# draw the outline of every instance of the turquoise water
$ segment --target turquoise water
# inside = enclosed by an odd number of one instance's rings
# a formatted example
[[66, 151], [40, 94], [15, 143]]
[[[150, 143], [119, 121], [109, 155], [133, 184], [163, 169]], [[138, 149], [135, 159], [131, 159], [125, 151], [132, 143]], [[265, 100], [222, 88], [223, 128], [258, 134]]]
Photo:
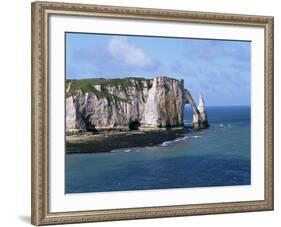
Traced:
[[[250, 163], [250, 107], [207, 107], [208, 118], [210, 126], [208, 129], [197, 131], [191, 130], [182, 137], [172, 141], [167, 141], [158, 146], [148, 147], [125, 148], [107, 153], [77, 154], [66, 155], [66, 185], [65, 189], [66, 193], [91, 192], [121, 191], [134, 190], [180, 188], [218, 186], [243, 185], [249, 185], [251, 172]], [[192, 114], [189, 106], [186, 106], [185, 117], [185, 123], [187, 126], [191, 124]]]

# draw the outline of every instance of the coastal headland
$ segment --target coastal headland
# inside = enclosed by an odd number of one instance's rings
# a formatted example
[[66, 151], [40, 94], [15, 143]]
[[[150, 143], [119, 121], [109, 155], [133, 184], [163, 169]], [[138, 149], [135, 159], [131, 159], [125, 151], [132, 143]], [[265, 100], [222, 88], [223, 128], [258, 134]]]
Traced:
[[[197, 106], [190, 92], [184, 88], [184, 81], [163, 76], [150, 79], [130, 77], [119, 79], [105, 79], [101, 78], [77, 80], [66, 80], [66, 135], [67, 153], [77, 153], [79, 147], [81, 148], [79, 152], [105, 152], [120, 148], [135, 146], [150, 146], [159, 144], [169, 140], [177, 139], [188, 130], [184, 127], [184, 106], [189, 103], [193, 113], [193, 119], [192, 126], [196, 129], [200, 129], [208, 127], [207, 115], [203, 97], [199, 97], [199, 105]], [[91, 144], [95, 149], [89, 148]]]

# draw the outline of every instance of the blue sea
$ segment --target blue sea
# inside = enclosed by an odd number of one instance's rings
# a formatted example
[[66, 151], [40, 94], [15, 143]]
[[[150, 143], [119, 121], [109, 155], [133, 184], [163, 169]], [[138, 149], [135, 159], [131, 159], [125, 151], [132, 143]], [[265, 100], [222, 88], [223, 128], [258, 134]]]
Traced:
[[[66, 180], [65, 193], [100, 192], [157, 189], [182, 188], [219, 186], [247, 185], [251, 184], [250, 120], [250, 107], [244, 106], [236, 106], [234, 107], [207, 107], [208, 118], [210, 126], [208, 129], [200, 130], [190, 130], [184, 135], [172, 141], [166, 141], [159, 145], [147, 147], [133, 147], [115, 150], [105, 153], [70, 154], [66, 154], [65, 163], [65, 174]], [[185, 106], [185, 125], [190, 127], [192, 119], [192, 114], [189, 106]]]

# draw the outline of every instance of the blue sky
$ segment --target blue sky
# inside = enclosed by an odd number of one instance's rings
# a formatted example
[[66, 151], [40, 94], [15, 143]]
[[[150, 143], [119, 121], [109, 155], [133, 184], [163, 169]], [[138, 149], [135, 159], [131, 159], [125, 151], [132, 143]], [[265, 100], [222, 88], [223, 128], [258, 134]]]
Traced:
[[250, 63], [251, 43], [244, 41], [211, 40], [179, 38], [167, 38], [132, 36], [104, 35], [75, 33], [66, 33], [66, 79], [101, 78], [143, 77], [150, 78], [157, 76], [167, 76], [180, 79], [184, 79], [186, 88], [190, 90], [196, 100], [201, 93], [205, 98], [206, 105], [211, 106], [238, 105], [250, 105], [250, 79], [251, 67]]

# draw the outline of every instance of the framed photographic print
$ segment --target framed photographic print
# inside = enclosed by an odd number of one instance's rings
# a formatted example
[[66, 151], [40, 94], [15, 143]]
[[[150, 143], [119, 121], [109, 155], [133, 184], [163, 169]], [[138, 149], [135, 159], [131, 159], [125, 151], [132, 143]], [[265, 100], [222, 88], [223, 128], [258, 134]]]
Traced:
[[273, 17], [154, 9], [43, 2], [33, 2], [32, 7], [32, 224], [39, 225], [88, 222], [238, 212], [273, 210]]

